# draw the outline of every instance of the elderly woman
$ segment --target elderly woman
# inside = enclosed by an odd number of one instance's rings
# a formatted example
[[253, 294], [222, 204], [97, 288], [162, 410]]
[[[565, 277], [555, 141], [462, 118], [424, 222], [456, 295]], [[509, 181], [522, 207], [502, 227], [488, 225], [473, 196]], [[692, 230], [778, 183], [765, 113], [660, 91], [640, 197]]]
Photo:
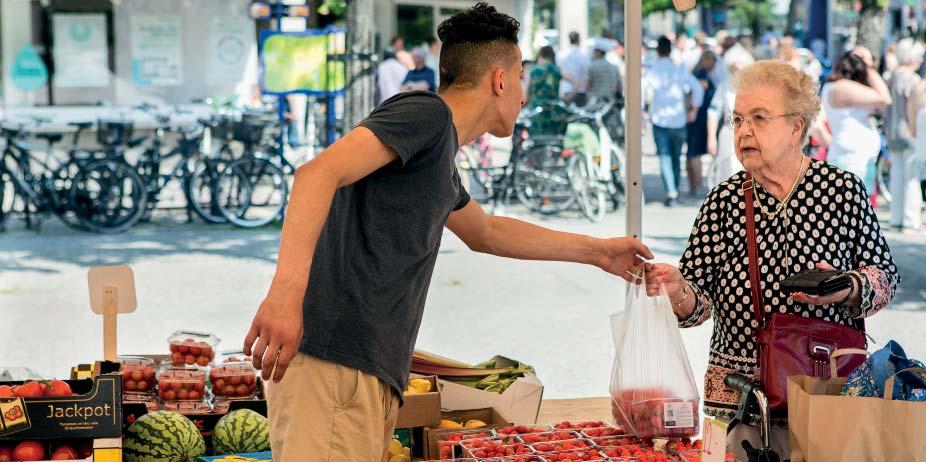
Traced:
[[[733, 418], [739, 397], [722, 382], [729, 373], [737, 372], [751, 378], [758, 377], [758, 351], [751, 293], [743, 186], [747, 172], [754, 181], [754, 213], [758, 248], [759, 272], [766, 313], [787, 313], [852, 326], [886, 306], [893, 297], [899, 280], [896, 268], [861, 180], [857, 176], [802, 155], [802, 148], [821, 106], [813, 78], [782, 61], [760, 61], [742, 70], [733, 83], [737, 92], [731, 121], [736, 153], [745, 170], [729, 178], [711, 192], [702, 206], [679, 268], [665, 264], [646, 265], [647, 291], [655, 295], [662, 283], [665, 287], [681, 327], [694, 327], [714, 316], [714, 328], [704, 389], [705, 413], [721, 419]], [[804, 269], [834, 269], [852, 273], [852, 287], [827, 296], [787, 295], [779, 286], [785, 278]], [[759, 440], [754, 428], [740, 425], [729, 436], [729, 449], [746, 461], [740, 441], [749, 439], [755, 447]], [[789, 455], [786, 421], [778, 421], [771, 437], [778, 454]]]

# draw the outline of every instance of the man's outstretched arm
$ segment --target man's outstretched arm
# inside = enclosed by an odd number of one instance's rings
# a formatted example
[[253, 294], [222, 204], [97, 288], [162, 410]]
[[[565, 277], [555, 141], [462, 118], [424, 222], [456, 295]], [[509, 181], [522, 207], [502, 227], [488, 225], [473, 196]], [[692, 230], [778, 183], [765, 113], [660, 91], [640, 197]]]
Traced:
[[479, 204], [471, 200], [465, 207], [451, 214], [446, 227], [456, 234], [473, 251], [511, 258], [526, 260], [560, 261], [590, 264], [628, 280], [633, 269], [641, 262], [637, 255], [651, 260], [653, 256], [647, 247], [635, 239], [629, 238], [601, 239], [583, 235], [555, 231], [507, 217], [487, 216]]

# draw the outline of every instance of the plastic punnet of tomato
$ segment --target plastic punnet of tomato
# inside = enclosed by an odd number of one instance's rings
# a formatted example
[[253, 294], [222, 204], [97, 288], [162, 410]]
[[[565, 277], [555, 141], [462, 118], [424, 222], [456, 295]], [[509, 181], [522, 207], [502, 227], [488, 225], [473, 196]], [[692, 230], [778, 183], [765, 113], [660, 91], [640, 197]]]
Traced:
[[257, 388], [257, 372], [252, 363], [245, 360], [244, 355], [238, 356], [225, 356], [215, 363], [209, 373], [209, 377], [212, 388], [213, 395], [220, 399], [252, 399], [256, 396]]
[[165, 362], [159, 370], [158, 375], [158, 396], [164, 403], [181, 401], [200, 402], [207, 398], [206, 389], [206, 371], [195, 367], [182, 367], [174, 366], [169, 362]]
[[198, 332], [181, 330], [173, 333], [168, 339], [170, 354], [170, 360], [175, 365], [197, 365], [201, 367], [207, 367], [215, 358], [215, 347], [219, 344], [219, 339], [213, 334]]
[[155, 361], [149, 358], [127, 356], [118, 358], [122, 365], [123, 390], [127, 399], [133, 397], [130, 395], [144, 395], [137, 397], [142, 398], [146, 395], [152, 394], [157, 384], [157, 367]]

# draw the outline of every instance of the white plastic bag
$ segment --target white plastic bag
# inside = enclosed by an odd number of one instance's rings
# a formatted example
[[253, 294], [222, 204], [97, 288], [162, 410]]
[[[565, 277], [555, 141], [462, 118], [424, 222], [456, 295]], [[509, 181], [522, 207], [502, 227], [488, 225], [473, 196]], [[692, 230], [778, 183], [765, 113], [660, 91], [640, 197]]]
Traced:
[[616, 353], [613, 366], [610, 390], [613, 416], [617, 425], [642, 438], [695, 436], [699, 430], [699, 395], [674, 312], [664, 286], [657, 297], [647, 297], [645, 284], [630, 284], [625, 311], [612, 314], [611, 321]]

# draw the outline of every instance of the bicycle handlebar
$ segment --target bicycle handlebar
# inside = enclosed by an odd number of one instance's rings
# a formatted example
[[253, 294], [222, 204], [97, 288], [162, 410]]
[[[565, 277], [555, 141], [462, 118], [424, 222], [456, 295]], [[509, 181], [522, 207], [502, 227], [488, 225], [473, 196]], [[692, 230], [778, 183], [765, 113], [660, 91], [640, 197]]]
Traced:
[[745, 389], [751, 385], [755, 386], [749, 379], [742, 375], [737, 373], [733, 373], [728, 375], [724, 378], [724, 384], [728, 387], [738, 392], [742, 393]]

